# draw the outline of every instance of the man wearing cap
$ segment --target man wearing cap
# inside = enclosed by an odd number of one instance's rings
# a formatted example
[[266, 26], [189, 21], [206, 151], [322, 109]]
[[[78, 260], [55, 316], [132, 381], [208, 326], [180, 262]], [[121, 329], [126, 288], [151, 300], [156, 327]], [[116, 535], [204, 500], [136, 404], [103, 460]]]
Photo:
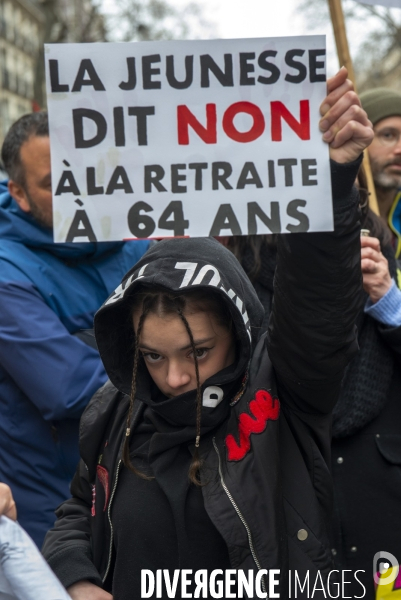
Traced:
[[375, 137], [368, 149], [373, 177], [375, 184], [380, 214], [387, 223], [393, 235], [396, 259], [401, 259], [401, 94], [390, 89], [378, 88], [363, 92], [360, 97], [362, 105], [374, 127]]
[[395, 283], [396, 271], [395, 249], [400, 257], [401, 243], [401, 94], [381, 88], [361, 94], [362, 104], [374, 126], [375, 137], [368, 149], [376, 188], [380, 212], [392, 234], [391, 238], [384, 222], [366, 211], [361, 225], [370, 231], [370, 236], [361, 238], [361, 264], [366, 303], [357, 320], [360, 351], [347, 369], [338, 402], [333, 412], [332, 471], [334, 486], [334, 503], [332, 537], [332, 552], [338, 568], [347, 578], [352, 572], [367, 590], [362, 591], [354, 580], [342, 590], [342, 597], [376, 600], [391, 598], [390, 593], [400, 593], [400, 581], [389, 581], [389, 586], [384, 586], [385, 578], [381, 579], [381, 585], [375, 590], [382, 562], [401, 563], [401, 429], [401, 291]]

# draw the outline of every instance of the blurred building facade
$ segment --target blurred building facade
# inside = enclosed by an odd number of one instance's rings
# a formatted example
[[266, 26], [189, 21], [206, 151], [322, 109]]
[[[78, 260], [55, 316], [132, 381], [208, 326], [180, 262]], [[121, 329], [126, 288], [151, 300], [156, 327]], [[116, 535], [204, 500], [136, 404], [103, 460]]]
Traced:
[[32, 111], [34, 100], [34, 81], [37, 58], [43, 34], [44, 16], [37, 3], [32, 0], [0, 0], [0, 146], [11, 124], [22, 115]]

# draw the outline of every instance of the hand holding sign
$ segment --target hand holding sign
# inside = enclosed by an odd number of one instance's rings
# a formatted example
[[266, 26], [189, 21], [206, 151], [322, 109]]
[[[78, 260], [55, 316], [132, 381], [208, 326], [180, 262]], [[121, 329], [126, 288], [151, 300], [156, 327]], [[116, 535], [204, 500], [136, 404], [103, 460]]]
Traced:
[[364, 290], [368, 293], [370, 298], [373, 303], [377, 302], [388, 292], [392, 285], [392, 279], [390, 274], [387, 260], [381, 251], [380, 242], [377, 238], [371, 237], [361, 237], [361, 266], [363, 277], [363, 284]]
[[103, 241], [178, 236], [214, 236], [319, 231], [333, 230], [328, 150], [319, 130], [319, 107], [323, 104], [331, 156], [340, 162], [352, 161], [370, 141], [367, 120], [343, 70], [330, 81], [327, 94], [325, 70], [325, 39], [320, 36], [212, 41], [148, 42], [130, 44], [70, 44], [46, 45], [46, 65], [50, 126], [55, 242]]
[[319, 124], [320, 129], [324, 132], [323, 140], [330, 144], [330, 158], [340, 163], [353, 162], [372, 141], [374, 135], [372, 125], [368, 119], [366, 113], [362, 108], [358, 97], [354, 90], [352, 82], [347, 78], [348, 72], [344, 66], [336, 75], [328, 80], [327, 85], [328, 94], [320, 108], [322, 118]]

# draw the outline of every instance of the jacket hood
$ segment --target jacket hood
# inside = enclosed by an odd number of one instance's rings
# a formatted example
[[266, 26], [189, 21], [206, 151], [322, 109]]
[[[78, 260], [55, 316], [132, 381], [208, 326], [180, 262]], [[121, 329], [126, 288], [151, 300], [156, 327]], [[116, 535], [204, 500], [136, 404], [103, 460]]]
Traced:
[[22, 243], [27, 247], [45, 250], [60, 258], [67, 260], [76, 260], [100, 257], [109, 252], [119, 249], [123, 244], [123, 242], [103, 243], [54, 243], [52, 230], [43, 227], [28, 213], [21, 210], [16, 202], [9, 193], [7, 185], [7, 180], [0, 181], [0, 240], [5, 239], [10, 241]]
[[[160, 286], [174, 292], [198, 288], [211, 289], [221, 296], [232, 316], [239, 342], [240, 352], [239, 362], [244, 371], [259, 337], [264, 311], [255, 291], [243, 269], [233, 254], [213, 238], [189, 238], [164, 240], [151, 247], [135, 266], [127, 273], [120, 284], [95, 315], [95, 332], [98, 348], [108, 376], [117, 389], [126, 394], [130, 394], [134, 351], [134, 334], [130, 316], [133, 296], [144, 286]], [[230, 369], [226, 374], [230, 378]]]

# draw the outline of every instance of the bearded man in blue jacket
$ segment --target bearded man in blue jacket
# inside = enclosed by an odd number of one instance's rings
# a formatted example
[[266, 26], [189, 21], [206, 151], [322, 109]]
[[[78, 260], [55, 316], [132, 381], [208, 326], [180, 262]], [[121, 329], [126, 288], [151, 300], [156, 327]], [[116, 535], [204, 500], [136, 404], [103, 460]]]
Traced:
[[2, 158], [10, 180], [0, 182], [0, 479], [11, 487], [16, 503], [20, 522], [39, 547], [47, 530], [54, 524], [54, 509], [70, 495], [69, 486], [79, 460], [78, 443], [79, 418], [91, 397], [107, 378], [96, 349], [83, 341], [80, 331], [91, 328], [94, 314], [116, 286], [126, 271], [131, 268], [148, 248], [149, 243], [144, 241], [121, 243], [53, 243], [50, 150], [47, 114], [42, 112], [24, 116], [12, 126], [5, 139], [2, 150]]

